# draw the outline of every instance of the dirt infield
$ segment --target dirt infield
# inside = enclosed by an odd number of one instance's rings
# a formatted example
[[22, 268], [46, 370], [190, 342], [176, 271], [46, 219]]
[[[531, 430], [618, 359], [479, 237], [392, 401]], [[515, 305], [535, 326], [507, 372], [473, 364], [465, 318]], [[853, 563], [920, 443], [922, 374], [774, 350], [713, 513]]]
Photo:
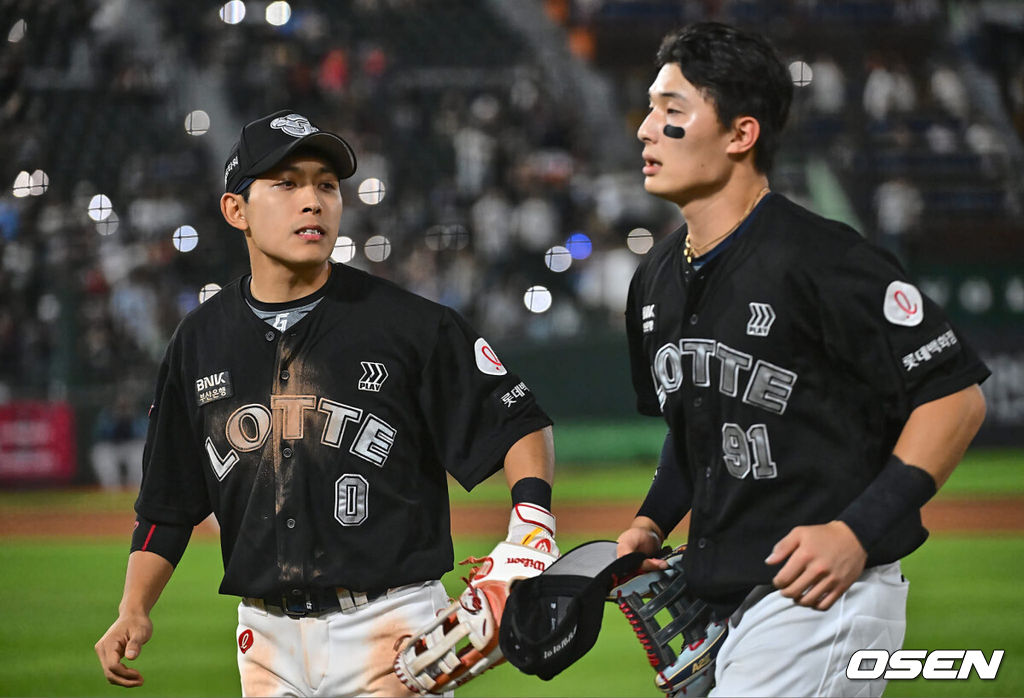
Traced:
[[[130, 534], [134, 518], [131, 512], [88, 511], [68, 513], [38, 509], [0, 510], [0, 537], [45, 537], [49, 538], [122, 537], [126, 539]], [[924, 524], [933, 533], [962, 533], [979, 534], [1024, 532], [1024, 498], [961, 499], [957, 498], [939, 499], [928, 504], [923, 511]], [[631, 522], [636, 509], [634, 504], [602, 503], [590, 505], [570, 504], [556, 506], [559, 535], [590, 537], [613, 537]], [[457, 535], [493, 535], [507, 527], [508, 513], [504, 506], [459, 506], [452, 510], [452, 530]], [[216, 535], [216, 526], [205, 522], [197, 528], [197, 535]]]

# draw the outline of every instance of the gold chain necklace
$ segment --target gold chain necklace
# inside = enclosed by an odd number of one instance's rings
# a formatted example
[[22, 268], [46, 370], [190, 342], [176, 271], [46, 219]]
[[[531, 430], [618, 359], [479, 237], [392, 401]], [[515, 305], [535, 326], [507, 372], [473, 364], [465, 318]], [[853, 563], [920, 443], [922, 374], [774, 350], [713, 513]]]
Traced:
[[717, 243], [730, 235], [738, 228], [751, 212], [757, 204], [770, 190], [768, 186], [764, 186], [760, 191], [747, 208], [743, 215], [732, 228], [722, 235], [703, 245], [698, 247], [692, 243], [688, 231], [684, 245], [684, 255], [688, 263], [692, 263], [693, 259], [697, 258], [713, 247]]

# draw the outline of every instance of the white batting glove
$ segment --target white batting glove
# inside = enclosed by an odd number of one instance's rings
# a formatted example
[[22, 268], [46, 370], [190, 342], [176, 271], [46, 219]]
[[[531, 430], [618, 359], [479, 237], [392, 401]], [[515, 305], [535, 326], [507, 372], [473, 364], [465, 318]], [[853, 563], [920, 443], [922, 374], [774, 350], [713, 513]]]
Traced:
[[522, 503], [514, 505], [511, 513], [507, 536], [505, 541], [533, 548], [550, 554], [557, 558], [561, 554], [554, 540], [556, 530], [555, 517], [550, 511], [536, 504]]

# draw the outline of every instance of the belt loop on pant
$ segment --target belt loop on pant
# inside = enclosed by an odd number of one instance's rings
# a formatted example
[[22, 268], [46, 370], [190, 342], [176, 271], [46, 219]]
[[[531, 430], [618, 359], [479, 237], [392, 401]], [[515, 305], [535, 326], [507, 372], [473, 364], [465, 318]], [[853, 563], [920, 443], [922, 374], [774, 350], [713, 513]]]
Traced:
[[340, 606], [343, 612], [351, 611], [366, 605], [386, 595], [388, 591], [387, 589], [371, 592], [365, 592], [349, 590], [343, 587], [337, 587], [336, 589]]
[[354, 610], [359, 607], [366, 604], [365, 595], [360, 599], [358, 594], [342, 587], [336, 587], [339, 602], [342, 612], [348, 612]]

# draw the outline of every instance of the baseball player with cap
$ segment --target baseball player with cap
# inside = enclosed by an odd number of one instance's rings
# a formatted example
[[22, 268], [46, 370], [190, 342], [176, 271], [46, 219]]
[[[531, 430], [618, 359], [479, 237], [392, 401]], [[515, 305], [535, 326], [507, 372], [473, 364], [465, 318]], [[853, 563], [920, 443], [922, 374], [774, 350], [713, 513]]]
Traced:
[[237, 655], [243, 695], [398, 695], [408, 693], [392, 669], [396, 645], [449, 604], [439, 578], [452, 567], [447, 474], [468, 490], [503, 467], [513, 500], [507, 543], [553, 558], [555, 522], [550, 510], [553, 451], [550, 422], [527, 386], [504, 366], [492, 348], [457, 313], [356, 269], [330, 262], [343, 208], [338, 180], [352, 176], [357, 166], [351, 147], [337, 135], [319, 130], [303, 116], [284, 110], [246, 124], [225, 166], [221, 210], [226, 222], [245, 236], [252, 273], [231, 283], [184, 318], [171, 339], [160, 369], [149, 424], [137, 515], [118, 618], [94, 647], [108, 681], [119, 686], [140, 686], [144, 678], [121, 659], [136, 659], [153, 630], [149, 614], [187, 545], [192, 528], [213, 512], [219, 522], [224, 570], [220, 593], [242, 597], [238, 610]]
[[715, 665], [716, 695], [880, 695], [885, 683], [848, 680], [846, 672], [852, 653], [862, 648], [898, 649], [904, 637], [907, 586], [898, 561], [926, 540], [919, 510], [951, 474], [983, 420], [985, 408], [979, 385], [990, 373], [940, 308], [913, 285], [897, 260], [842, 223], [821, 218], [770, 189], [768, 176], [792, 96], [790, 74], [765, 38], [716, 23], [700, 23], [666, 36], [657, 55], [660, 69], [649, 90], [650, 110], [640, 127], [645, 190], [678, 205], [686, 223], [653, 247], [636, 271], [629, 290], [626, 324], [633, 380], [640, 413], [664, 417], [669, 429], [655, 478], [632, 526], [619, 536], [619, 552], [645, 551], [648, 568], [666, 567], [654, 554], [688, 511], [691, 515], [684, 567], [689, 588], [730, 624]]

